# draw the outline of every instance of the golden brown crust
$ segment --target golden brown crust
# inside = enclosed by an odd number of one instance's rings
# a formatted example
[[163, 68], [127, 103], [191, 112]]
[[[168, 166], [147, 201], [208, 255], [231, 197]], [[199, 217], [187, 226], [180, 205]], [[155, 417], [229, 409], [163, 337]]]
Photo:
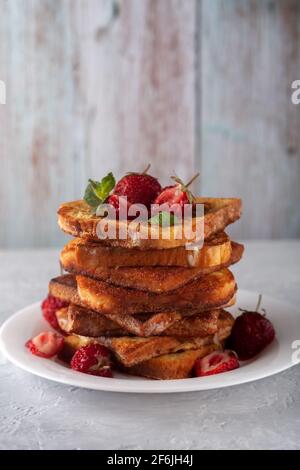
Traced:
[[156, 294], [114, 286], [107, 283], [82, 276], [77, 276], [77, 289], [80, 300], [80, 304], [100, 313], [107, 313], [116, 315], [133, 314], [144, 312], [151, 313], [157, 312], [172, 311], [174, 310], [180, 312], [188, 310], [194, 310], [194, 313], [220, 307], [228, 303], [235, 293], [236, 286], [233, 274], [228, 269], [224, 269], [210, 274], [202, 278], [194, 280], [177, 290], [161, 294]]
[[[178, 233], [182, 231], [182, 226], [176, 225], [166, 228], [149, 226], [147, 222], [140, 224], [140, 231], [146, 239], [137, 237], [135, 233], [125, 239], [121, 239], [119, 234], [122, 227], [127, 229], [131, 223], [130, 221], [116, 221], [110, 220], [110, 226], [116, 228], [116, 237], [113, 239], [106, 239], [104, 244], [108, 245], [126, 248], [155, 249], [165, 249], [183, 246], [187, 243], [192, 242], [199, 238], [200, 234], [196, 233], [187, 236], [183, 233], [182, 237], [178, 238]], [[101, 218], [92, 214], [88, 205], [82, 200], [62, 204], [58, 211], [58, 223], [61, 229], [73, 236], [93, 240], [100, 242], [97, 232], [97, 227]], [[212, 235], [223, 230], [228, 225], [240, 218], [241, 212], [241, 200], [236, 198], [197, 198], [196, 202], [199, 204], [204, 204], [210, 208], [204, 217], [204, 238], [207, 239]], [[149, 238], [149, 231], [157, 232], [158, 239]], [[195, 232], [197, 218], [193, 218], [193, 232]]]
[[196, 359], [204, 357], [220, 347], [214, 344], [209, 345], [206, 345], [196, 350], [190, 350], [177, 353], [173, 353], [156, 357], [138, 364], [132, 367], [126, 368], [123, 370], [127, 373], [134, 375], [160, 380], [171, 380], [188, 378], [191, 376], [194, 364]]

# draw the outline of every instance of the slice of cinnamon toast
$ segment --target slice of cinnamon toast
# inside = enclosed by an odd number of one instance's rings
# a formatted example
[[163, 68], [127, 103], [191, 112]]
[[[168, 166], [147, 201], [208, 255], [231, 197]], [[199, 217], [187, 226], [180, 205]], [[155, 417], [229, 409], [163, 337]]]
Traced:
[[96, 280], [80, 275], [76, 276], [78, 296], [82, 305], [101, 313], [120, 315], [128, 314], [165, 312], [172, 311], [183, 312], [187, 310], [194, 311], [194, 313], [206, 310], [218, 308], [228, 303], [235, 293], [237, 288], [233, 274], [227, 269], [222, 269], [198, 279], [193, 280], [181, 288], [160, 294], [156, 294], [133, 289], [114, 286], [105, 282]]
[[127, 267], [172, 267], [170, 266], [183, 267], [208, 268], [212, 266], [220, 265], [227, 262], [231, 255], [231, 242], [227, 234], [220, 232], [206, 240], [201, 249], [187, 250], [183, 247], [172, 248], [168, 249], [153, 249], [143, 250], [136, 248], [129, 249], [107, 246], [101, 243], [94, 242], [87, 239], [76, 238], [68, 243], [61, 252], [61, 261], [64, 268], [68, 271], [75, 268], [85, 270], [94, 271], [100, 267], [104, 268]]
[[[190, 316], [183, 317], [179, 316], [169, 327], [167, 324], [164, 330], [161, 326], [161, 322], [165, 322], [165, 317], [160, 318], [166, 314], [140, 315], [133, 317], [141, 322], [142, 328], [138, 329], [134, 332], [137, 336], [145, 337], [158, 335], [162, 333], [167, 336], [181, 337], [205, 336], [216, 333], [218, 326], [218, 321], [219, 315], [222, 310], [213, 310]], [[57, 310], [56, 315], [60, 328], [66, 333], [92, 337], [107, 336], [124, 336], [132, 333], [125, 323], [123, 329], [115, 322], [96, 312], [72, 304], [68, 307]]]
[[[147, 221], [140, 223], [138, 237], [136, 230], [132, 230], [132, 225], [131, 221], [125, 220], [110, 220], [108, 223], [114, 236], [105, 240], [105, 245], [128, 248], [153, 249], [167, 249], [182, 246], [196, 241], [200, 239], [206, 239], [216, 233], [224, 230], [226, 226], [236, 221], [241, 215], [241, 200], [236, 198], [196, 198], [196, 204], [203, 204], [206, 209], [205, 214], [201, 217], [193, 217], [191, 229], [187, 235], [182, 229], [182, 225], [175, 224], [170, 227], [164, 227], [149, 225]], [[98, 235], [99, 224], [101, 217], [95, 216], [86, 202], [81, 200], [62, 204], [58, 211], [58, 223], [61, 229], [75, 237], [86, 238], [100, 242]], [[199, 233], [196, 229], [200, 223], [203, 227], [203, 233]], [[129, 235], [122, 239], [120, 233], [126, 231]]]

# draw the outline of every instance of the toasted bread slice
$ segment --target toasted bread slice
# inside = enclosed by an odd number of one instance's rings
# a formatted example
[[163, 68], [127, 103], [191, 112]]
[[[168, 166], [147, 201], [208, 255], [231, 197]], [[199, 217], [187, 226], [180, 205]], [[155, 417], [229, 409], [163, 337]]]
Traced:
[[[232, 242], [232, 248], [225, 253], [230, 254], [230, 258], [224, 257], [227, 261], [220, 264], [212, 265], [205, 267], [188, 268], [171, 266], [172, 267], [130, 267], [108, 268], [101, 265], [91, 267], [88, 261], [82, 264], [77, 263], [76, 253], [76, 249], [66, 250], [62, 251], [61, 260], [62, 266], [66, 271], [78, 274], [85, 275], [122, 287], [126, 287], [156, 293], [163, 293], [178, 289], [193, 280], [222, 268], [238, 262], [241, 258], [243, 251], [243, 245]], [[158, 250], [162, 252], [174, 250]]]
[[102, 274], [97, 275], [98, 269], [102, 269], [128, 267], [172, 267], [170, 266], [201, 268], [205, 269], [223, 264], [229, 261], [231, 254], [231, 243], [229, 237], [223, 232], [214, 235], [206, 241], [201, 249], [188, 250], [184, 247], [157, 250], [155, 249], [141, 250], [137, 248], [130, 249], [106, 246], [100, 243], [78, 238], [69, 242], [64, 248], [61, 254], [61, 261], [62, 265], [66, 271], [82, 270], [82, 275], [86, 270], [86, 273], [94, 273], [94, 277], [98, 277]]
[[198, 349], [204, 346], [212, 344], [218, 345], [227, 338], [230, 334], [234, 321], [231, 315], [227, 311], [224, 319], [220, 319], [219, 327], [216, 334], [203, 337], [195, 337], [182, 339], [169, 336], [158, 336], [146, 338], [123, 336], [125, 337], [97, 337], [97, 338], [74, 335], [66, 336], [64, 348], [61, 357], [67, 360], [71, 357], [77, 349], [88, 344], [95, 343], [101, 344], [109, 348], [114, 354], [118, 361], [122, 363], [124, 366], [129, 367], [157, 356], [173, 352]]
[[[210, 335], [217, 332], [218, 324], [218, 319], [220, 310], [213, 310], [200, 314], [182, 318], [179, 314], [177, 319], [170, 326], [166, 325], [166, 328], [162, 329], [161, 322], [166, 320], [160, 318], [166, 314], [142, 315], [133, 317], [140, 322], [142, 326], [134, 332], [137, 336], [145, 337], [158, 335], [163, 333], [165, 336], [184, 337], [200, 337]], [[124, 336], [132, 332], [126, 328], [126, 323], [122, 329], [118, 324], [102, 315], [100, 315], [96, 312], [82, 308], [73, 304], [69, 305], [71, 306], [56, 311], [56, 315], [60, 328], [66, 333], [92, 337], [107, 336]], [[155, 328], [157, 322], [159, 327]]]
[[212, 343], [212, 344], [201, 346], [199, 349], [167, 354], [155, 357], [131, 367], [122, 369], [127, 373], [132, 375], [141, 376], [153, 379], [162, 380], [168, 380], [183, 379], [191, 377], [193, 369], [196, 359], [201, 358], [209, 354], [215, 350], [220, 349], [217, 345]]
[[[240, 218], [241, 212], [241, 200], [232, 198], [196, 198], [196, 204], [204, 204], [207, 209], [204, 216], [192, 219], [192, 229], [187, 235], [182, 228], [182, 224], [176, 224], [170, 227], [163, 227], [150, 225], [146, 222], [138, 223], [139, 233], [133, 229], [132, 221], [122, 220], [109, 220], [108, 224], [115, 236], [105, 239], [106, 245], [128, 248], [155, 249], [165, 249], [179, 247], [197, 241], [209, 238], [212, 235], [223, 230], [228, 225]], [[86, 202], [81, 200], [71, 202], [62, 204], [58, 211], [58, 223], [61, 229], [75, 237], [86, 238], [100, 242], [98, 235], [99, 223], [102, 219], [94, 215]], [[203, 233], [199, 233], [196, 229], [200, 223], [203, 227]], [[121, 238], [121, 232], [129, 234], [125, 239]]]
[[180, 312], [190, 310], [196, 312], [217, 308], [227, 304], [234, 295], [236, 290], [236, 285], [233, 274], [226, 268], [190, 282], [181, 288], [173, 291], [161, 294], [155, 294], [137, 290], [118, 287], [80, 275], [76, 277], [78, 294], [80, 298], [81, 304], [100, 313], [114, 314], [115, 315], [171, 311], [176, 311]]

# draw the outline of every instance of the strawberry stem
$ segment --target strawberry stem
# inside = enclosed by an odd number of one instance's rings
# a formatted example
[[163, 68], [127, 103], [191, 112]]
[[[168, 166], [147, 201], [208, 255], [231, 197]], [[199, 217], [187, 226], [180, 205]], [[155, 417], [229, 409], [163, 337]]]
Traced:
[[149, 163], [142, 173], [143, 174], [147, 174], [147, 173], [149, 170], [151, 166], [151, 164]]
[[199, 172], [197, 173], [188, 181], [189, 182], [185, 184], [186, 189], [187, 188], [199, 177], [200, 173]]

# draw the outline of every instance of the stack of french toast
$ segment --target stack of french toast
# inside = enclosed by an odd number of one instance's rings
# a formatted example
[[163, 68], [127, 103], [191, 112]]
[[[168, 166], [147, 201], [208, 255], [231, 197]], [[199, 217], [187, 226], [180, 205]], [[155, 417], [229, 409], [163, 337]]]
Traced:
[[[49, 294], [64, 302], [65, 307], [58, 310], [56, 314], [59, 326], [65, 334], [64, 347], [59, 356], [69, 362], [76, 351], [84, 346], [96, 343], [104, 346], [110, 350], [114, 361], [114, 367], [122, 372], [155, 379], [180, 379], [190, 377], [196, 360], [222, 348], [232, 329], [234, 318], [225, 308], [234, 305], [237, 286], [234, 276], [228, 268], [242, 258], [243, 246], [231, 240], [224, 231], [226, 226], [236, 221], [241, 216], [241, 203], [240, 199], [196, 198], [195, 203], [204, 205], [203, 224], [203, 246], [188, 248], [186, 239], [164, 238], [159, 236], [155, 239], [142, 239], [132, 236], [125, 239], [99, 240], [97, 229], [100, 217], [93, 212], [85, 200], [62, 204], [58, 211], [60, 228], [74, 237], [62, 250], [60, 260], [62, 268], [66, 273], [50, 281]], [[129, 222], [118, 220], [118, 227]]]

